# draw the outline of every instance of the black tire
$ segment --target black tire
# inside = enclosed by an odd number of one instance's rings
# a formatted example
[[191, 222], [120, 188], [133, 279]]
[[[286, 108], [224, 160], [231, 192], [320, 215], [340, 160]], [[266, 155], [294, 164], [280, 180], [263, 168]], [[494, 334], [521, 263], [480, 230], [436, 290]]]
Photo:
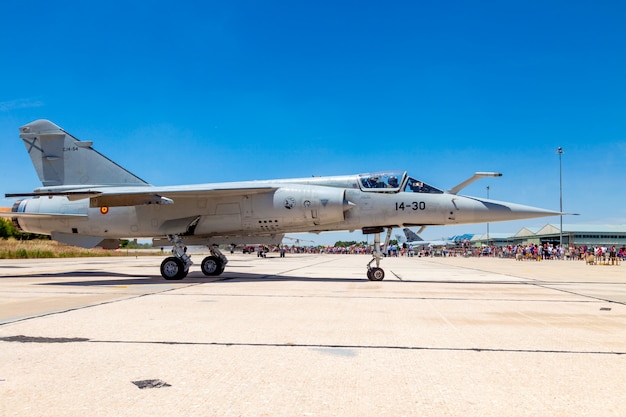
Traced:
[[384, 278], [385, 274], [383, 269], [381, 268], [376, 267], [369, 269], [367, 273], [367, 276], [370, 281], [382, 281]]
[[188, 271], [185, 270], [183, 262], [179, 258], [173, 257], [167, 257], [162, 263], [160, 269], [161, 274], [164, 279], [169, 280], [181, 280], [187, 275]]
[[201, 269], [204, 274], [208, 276], [217, 276], [221, 274], [224, 270], [225, 266], [222, 262], [221, 259], [215, 256], [209, 256], [204, 258], [201, 264]]

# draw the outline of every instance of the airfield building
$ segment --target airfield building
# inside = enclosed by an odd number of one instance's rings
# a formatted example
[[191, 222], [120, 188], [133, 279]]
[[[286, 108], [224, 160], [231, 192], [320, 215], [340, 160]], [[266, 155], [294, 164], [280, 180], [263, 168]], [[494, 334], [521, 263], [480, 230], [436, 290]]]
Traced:
[[[563, 224], [563, 246], [607, 246], [626, 247], [626, 225], [603, 225]], [[540, 228], [523, 228], [514, 234], [500, 233], [495, 233], [476, 235], [470, 240], [473, 246], [487, 245], [493, 245], [497, 246], [512, 245], [533, 243], [540, 244], [550, 243], [555, 245], [559, 244], [561, 234], [558, 224], [548, 224]]]

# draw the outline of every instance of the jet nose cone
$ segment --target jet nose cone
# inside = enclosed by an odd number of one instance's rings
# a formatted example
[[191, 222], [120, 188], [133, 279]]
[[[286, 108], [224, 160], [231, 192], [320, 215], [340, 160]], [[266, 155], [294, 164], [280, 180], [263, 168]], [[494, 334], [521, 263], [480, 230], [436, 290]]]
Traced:
[[561, 215], [562, 213], [555, 211], [520, 204], [488, 200], [479, 200], [484, 207], [486, 216], [492, 219], [487, 221], [496, 221], [517, 220], [522, 219], [544, 217]]
[[472, 197], [456, 197], [451, 201], [456, 210], [451, 210], [450, 214], [454, 216], [455, 223], [477, 223], [519, 220], [562, 215], [560, 212], [531, 206], [501, 201], [483, 199]]

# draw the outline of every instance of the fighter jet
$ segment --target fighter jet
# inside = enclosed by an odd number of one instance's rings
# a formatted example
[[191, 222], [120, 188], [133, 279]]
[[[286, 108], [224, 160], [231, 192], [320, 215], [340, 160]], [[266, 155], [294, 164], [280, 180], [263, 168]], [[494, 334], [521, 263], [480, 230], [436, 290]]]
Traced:
[[456, 242], [453, 240], [447, 239], [427, 241], [423, 240], [420, 236], [408, 228], [403, 228], [403, 231], [407, 240], [406, 243], [411, 246], [455, 246]]
[[181, 280], [187, 275], [193, 263], [186, 251], [186, 245], [207, 245], [211, 254], [200, 263], [200, 270], [207, 276], [221, 275], [228, 261], [218, 245], [239, 244], [279, 244], [285, 233], [363, 230], [364, 234], [374, 234], [374, 255], [367, 265], [367, 279], [382, 280], [385, 274], [380, 264], [383, 257], [380, 249], [381, 233], [386, 230], [386, 248], [393, 228], [404, 227], [494, 222], [559, 215], [559, 212], [511, 203], [458, 195], [458, 191], [479, 178], [502, 174], [481, 172], [447, 191], [443, 191], [410, 176], [404, 171], [389, 171], [353, 175], [173, 186], [154, 186], [141, 179], [95, 150], [92, 142], [79, 140], [48, 120], [38, 120], [20, 127], [20, 136], [43, 185], [30, 193], [12, 193], [5, 196], [17, 198], [10, 212], [0, 212], [0, 216], [10, 218], [21, 231], [49, 235], [54, 240], [81, 247], [116, 247], [120, 239], [151, 238], [158, 242], [166, 239], [172, 246], [172, 255], [164, 259], [160, 268], [161, 275], [168, 280]]

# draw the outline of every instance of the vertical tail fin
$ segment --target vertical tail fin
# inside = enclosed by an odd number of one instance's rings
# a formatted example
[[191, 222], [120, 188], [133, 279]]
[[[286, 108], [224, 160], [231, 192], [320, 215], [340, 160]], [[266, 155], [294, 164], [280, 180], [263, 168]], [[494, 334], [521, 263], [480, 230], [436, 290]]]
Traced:
[[147, 183], [92, 148], [92, 142], [78, 140], [53, 123], [47, 120], [38, 120], [20, 127], [20, 137], [23, 141], [43, 186], [60, 186], [111, 185], [148, 185]]
[[408, 228], [404, 228], [403, 231], [406, 237], [407, 241], [411, 242], [418, 241], [423, 241], [423, 239], [421, 238], [415, 233]]

